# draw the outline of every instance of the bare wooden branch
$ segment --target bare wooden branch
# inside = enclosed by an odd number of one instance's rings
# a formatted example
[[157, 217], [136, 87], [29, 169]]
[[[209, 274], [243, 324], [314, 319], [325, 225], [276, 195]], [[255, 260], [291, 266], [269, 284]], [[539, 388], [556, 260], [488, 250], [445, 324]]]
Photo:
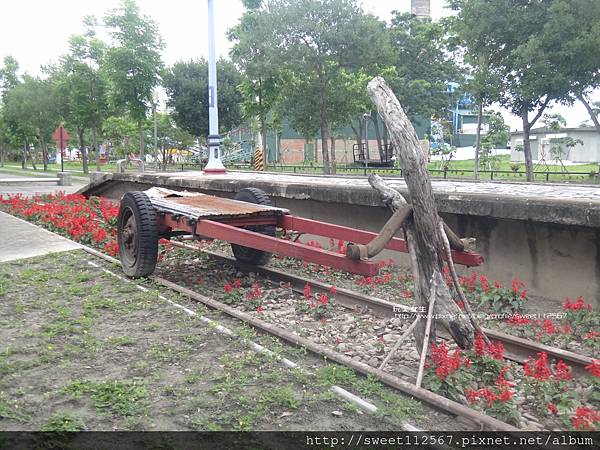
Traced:
[[380, 253], [399, 230], [410, 215], [412, 211], [410, 204], [396, 211], [383, 227], [378, 235], [366, 245], [360, 244], [348, 243], [346, 255], [348, 258], [353, 260], [366, 259], [373, 257]]
[[465, 296], [459, 281], [452, 258], [450, 244], [443, 225], [440, 221], [440, 230], [445, 250], [447, 265], [451, 274], [452, 280], [459, 297], [462, 302], [469, 317], [471, 323], [476, 331], [482, 335], [485, 342], [489, 345], [491, 342], [475, 318], [469, 303]]
[[[415, 301], [418, 306], [425, 306], [428, 310], [433, 285], [436, 286], [434, 303], [436, 319], [431, 328], [431, 340], [435, 340], [435, 322], [441, 324], [452, 336], [461, 348], [470, 348], [473, 343], [473, 328], [470, 322], [460, 314], [460, 310], [453, 300], [443, 277], [443, 262], [444, 246], [438, 225], [441, 221], [436, 208], [430, 179], [427, 171], [425, 158], [415, 131], [397, 99], [382, 77], [376, 77], [368, 84], [368, 91], [387, 127], [403, 168], [413, 211], [411, 219], [405, 223], [406, 236], [413, 263], [412, 268], [415, 279]], [[369, 183], [378, 191], [384, 204], [396, 211], [409, 203], [399, 192], [385, 185], [384, 181], [376, 175], [370, 175]], [[415, 328], [415, 340], [422, 355], [428, 346], [421, 346], [426, 333], [426, 327], [421, 320]]]
[[385, 366], [389, 360], [397, 350], [402, 343], [403, 343], [413, 330], [416, 326], [419, 320], [419, 317], [417, 317], [404, 333], [401, 335], [393, 347], [380, 365], [379, 370], [383, 370]]
[[427, 319], [420, 358], [419, 367], [416, 380], [416, 387], [420, 388], [421, 386], [423, 375], [426, 356], [428, 350], [429, 342], [429, 337], [432, 323], [433, 313], [436, 297], [436, 286], [435, 281], [432, 284], [431, 295], [429, 301], [429, 305]]

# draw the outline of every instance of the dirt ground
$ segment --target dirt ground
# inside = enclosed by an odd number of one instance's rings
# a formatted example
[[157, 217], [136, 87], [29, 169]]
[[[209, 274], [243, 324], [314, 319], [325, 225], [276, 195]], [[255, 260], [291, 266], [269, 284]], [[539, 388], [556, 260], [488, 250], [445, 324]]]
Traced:
[[[79, 250], [0, 264], [0, 430], [332, 430], [395, 430], [405, 421], [424, 429], [437, 430], [457, 429], [454, 419], [386, 388], [376, 381], [359, 376], [349, 369], [329, 363], [269, 336], [259, 335], [239, 322], [203, 307], [170, 291], [153, 286], [145, 292], [90, 265], [89, 260], [118, 272], [120, 268], [111, 266]], [[159, 299], [159, 293], [223, 324], [242, 336], [260, 342], [278, 354], [289, 357], [307, 371], [285, 369], [275, 359], [250, 351], [240, 338], [225, 336]], [[366, 414], [332, 394], [329, 389], [335, 383], [374, 402], [380, 409], [377, 415]]]

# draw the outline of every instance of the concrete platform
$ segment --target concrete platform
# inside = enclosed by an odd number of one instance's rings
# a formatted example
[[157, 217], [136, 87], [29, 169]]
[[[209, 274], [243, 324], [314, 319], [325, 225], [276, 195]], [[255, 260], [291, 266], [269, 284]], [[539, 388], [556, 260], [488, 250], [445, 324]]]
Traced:
[[[543, 184], [434, 180], [432, 184], [439, 212], [499, 218], [596, 227], [600, 225], [600, 187], [592, 185]], [[132, 185], [163, 186], [184, 189], [220, 192], [224, 195], [236, 192], [245, 187], [259, 187], [273, 197], [368, 206], [381, 206], [378, 196], [369, 185], [365, 177], [300, 175], [257, 172], [230, 172], [226, 174], [204, 174], [198, 171], [190, 172], [131, 174], [109, 174], [78, 192], [87, 193], [92, 192], [96, 195], [106, 195], [114, 197], [116, 184], [123, 186]], [[408, 193], [404, 180], [399, 178], [386, 178], [389, 184], [404, 194]]]
[[44, 255], [50, 253], [67, 251], [80, 248], [80, 246], [55, 234], [22, 220], [0, 211], [0, 254], [0, 262], [32, 257]]
[[[438, 210], [450, 226], [462, 237], [476, 237], [478, 251], [487, 259], [480, 271], [507, 284], [515, 276], [526, 282], [529, 293], [559, 300], [580, 295], [600, 306], [600, 187], [592, 185], [542, 184], [436, 180], [432, 182]], [[381, 205], [378, 195], [369, 185], [365, 177], [278, 174], [259, 172], [234, 172], [206, 175], [197, 171], [191, 172], [140, 174], [109, 174], [79, 191], [86, 195], [99, 195], [117, 199], [125, 192], [133, 190], [144, 190], [153, 186], [163, 186], [171, 189], [197, 191], [219, 196], [230, 197], [245, 186], [262, 188], [271, 198], [275, 206], [288, 209], [295, 215], [372, 231], [379, 231], [391, 213]], [[387, 177], [388, 183], [406, 195], [408, 190], [403, 179]], [[407, 256], [394, 254], [398, 262], [408, 264]]]

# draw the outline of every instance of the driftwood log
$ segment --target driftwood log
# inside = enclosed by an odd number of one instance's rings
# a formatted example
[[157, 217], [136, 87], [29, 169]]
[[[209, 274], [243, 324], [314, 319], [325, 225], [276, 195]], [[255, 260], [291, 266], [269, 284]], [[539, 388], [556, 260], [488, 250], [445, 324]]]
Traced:
[[[442, 221], [437, 212], [430, 179], [426, 167], [426, 162], [416, 132], [397, 99], [383, 78], [377, 76], [368, 85], [369, 96], [375, 104], [389, 131], [390, 136], [403, 168], [410, 198], [408, 202], [398, 191], [387, 186], [383, 180], [374, 173], [369, 178], [369, 183], [379, 193], [383, 203], [395, 212], [405, 208], [410, 204], [413, 213], [404, 224], [405, 236], [408, 246], [415, 286], [415, 304], [427, 312], [432, 291], [435, 295], [434, 320], [431, 324], [429, 341], [435, 341], [437, 325], [445, 328], [461, 348], [472, 348], [475, 333], [471, 322], [462, 313], [453, 299], [443, 273], [444, 242], [440, 232]], [[422, 353], [424, 340], [426, 333], [426, 321], [420, 320], [415, 328], [414, 334], [418, 351]], [[447, 234], [452, 244], [461, 240]]]

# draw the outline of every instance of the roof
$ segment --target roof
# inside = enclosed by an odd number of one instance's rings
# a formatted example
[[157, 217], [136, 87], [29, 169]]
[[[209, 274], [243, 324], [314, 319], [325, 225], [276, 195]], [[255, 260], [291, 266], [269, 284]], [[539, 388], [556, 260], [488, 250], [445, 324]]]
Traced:
[[[546, 134], [550, 133], [553, 134], [557, 133], [576, 132], [593, 132], [597, 133], [596, 127], [585, 127], [565, 128], [561, 128], [557, 131], [558, 130], [553, 130], [542, 127], [539, 128], [531, 129], [530, 134]], [[511, 136], [522, 135], [524, 131], [515, 131], [511, 132]]]

